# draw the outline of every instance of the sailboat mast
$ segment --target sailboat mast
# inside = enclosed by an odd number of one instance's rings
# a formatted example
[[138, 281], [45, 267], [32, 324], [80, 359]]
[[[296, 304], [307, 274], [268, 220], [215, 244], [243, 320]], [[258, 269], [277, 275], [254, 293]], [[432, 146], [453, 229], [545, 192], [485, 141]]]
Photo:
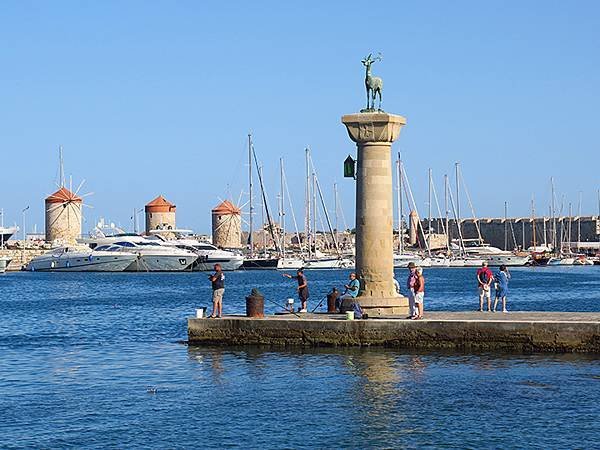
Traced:
[[459, 236], [462, 236], [460, 212], [460, 191], [459, 168], [459, 164], [457, 161], [455, 164], [455, 171], [456, 193], [456, 223], [458, 230]]
[[312, 187], [311, 185], [312, 195], [312, 219], [313, 223], [312, 224], [313, 240], [315, 247], [315, 252], [317, 248], [317, 196], [316, 179], [316, 175], [314, 170], [314, 166], [311, 159], [311, 170], [312, 174], [311, 179]]
[[427, 233], [428, 246], [427, 244], [428, 255], [431, 256], [431, 240], [432, 220], [431, 213], [432, 191], [432, 170], [430, 167], [428, 170], [428, 235]]
[[402, 254], [404, 245], [403, 238], [404, 238], [403, 203], [402, 197], [403, 187], [403, 170], [401, 156], [401, 152], [398, 152], [398, 192], [399, 214], [399, 253]]
[[315, 187], [318, 192], [319, 196], [326, 220], [329, 229], [333, 239], [334, 246], [339, 257], [341, 257], [341, 255], [337, 239], [337, 237], [334, 232], [330, 219], [326, 206], [321, 188], [317, 178], [316, 173], [314, 175]]
[[285, 260], [285, 251], [286, 247], [285, 242], [286, 235], [285, 218], [285, 200], [284, 177], [284, 167], [283, 158], [280, 158], [280, 188], [281, 192], [280, 199], [280, 214], [281, 236], [281, 255]]
[[508, 221], [507, 214], [507, 203], [505, 200], [504, 205], [504, 250], [507, 251], [508, 249], [508, 224], [507, 219]]
[[444, 202], [445, 214], [446, 230], [445, 228], [446, 236], [446, 245], [449, 252], [450, 250], [450, 241], [449, 218], [449, 213], [448, 194], [449, 184], [448, 179], [448, 175], [444, 173]]
[[337, 183], [334, 182], [333, 186], [334, 194], [334, 219], [335, 231], [337, 235], [339, 229], [338, 226], [338, 198]]
[[554, 179], [555, 178], [551, 177], [551, 206], [552, 228], [552, 248], [554, 252], [556, 252], [557, 242], [557, 227], [556, 214], [555, 191]]
[[534, 197], [532, 194], [531, 207], [532, 227], [532, 246], [535, 252], [536, 242], [536, 233], [535, 214]]
[[572, 205], [570, 201], [569, 204], [569, 211], [568, 232], [568, 246], [569, 256], [572, 252], [572, 248], [571, 250], [572, 242]]
[[401, 213], [402, 205], [402, 197], [400, 187], [401, 180], [400, 169], [400, 154], [398, 154], [398, 158], [396, 161], [396, 200], [397, 204], [398, 224], [398, 250], [400, 254], [402, 251], [402, 217]]
[[582, 204], [582, 191], [579, 191], [578, 206], [577, 228], [577, 250], [579, 253], [581, 238], [581, 226]]
[[[267, 239], [265, 225], [265, 204], [262, 194], [261, 196], [261, 226], [260, 228], [262, 232], [263, 255], [266, 260], [267, 254]], [[257, 173], [259, 180], [262, 176], [263, 170], [263, 166], [257, 166]]]
[[248, 133], [248, 162], [249, 170], [248, 174], [249, 188], [249, 239], [248, 239], [250, 250], [250, 258], [254, 258], [254, 251], [253, 228], [253, 216], [254, 212], [253, 199], [253, 174], [252, 168], [253, 164], [252, 159], [252, 135]]
[[312, 256], [312, 243], [311, 220], [311, 194], [310, 171], [309, 150], [308, 146], [305, 150], [305, 161], [306, 175], [305, 198], [305, 238], [307, 243], [308, 249], [308, 257], [311, 258]]

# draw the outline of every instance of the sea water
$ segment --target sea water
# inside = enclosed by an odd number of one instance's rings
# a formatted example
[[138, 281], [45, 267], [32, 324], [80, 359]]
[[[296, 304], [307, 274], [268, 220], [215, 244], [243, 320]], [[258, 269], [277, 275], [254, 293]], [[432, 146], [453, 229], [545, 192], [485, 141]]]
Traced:
[[[444, 447], [467, 448], [599, 448], [600, 362], [597, 355], [533, 355], [438, 353], [385, 349], [291, 349], [186, 347], [186, 317], [193, 316], [197, 308], [210, 305], [210, 284], [205, 273], [153, 274], [11, 273], [0, 276], [0, 448], [315, 448], [433, 448]], [[511, 311], [600, 311], [600, 267], [513, 268], [508, 306]], [[426, 269], [426, 310], [475, 310], [478, 306], [474, 269]], [[225, 313], [243, 313], [245, 296], [256, 286], [265, 294], [267, 312], [277, 311], [295, 291], [295, 283], [274, 272], [226, 272]], [[309, 306], [314, 307], [334, 285], [341, 289], [350, 271], [307, 271], [311, 294]], [[402, 284], [406, 271], [396, 271]]]

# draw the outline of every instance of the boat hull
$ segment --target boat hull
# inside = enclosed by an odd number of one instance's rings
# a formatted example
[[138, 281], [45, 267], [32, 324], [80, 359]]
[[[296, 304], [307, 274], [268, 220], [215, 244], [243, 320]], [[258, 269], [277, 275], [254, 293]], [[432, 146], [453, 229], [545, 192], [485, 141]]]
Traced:
[[135, 255], [111, 255], [109, 256], [96, 256], [88, 257], [84, 256], [64, 258], [49, 257], [36, 259], [32, 260], [27, 266], [25, 270], [32, 271], [69, 272], [122, 272], [136, 259]]
[[243, 258], [240, 256], [239, 258], [203, 256], [199, 256], [197, 260], [193, 263], [192, 270], [195, 271], [212, 271], [216, 263], [220, 264], [223, 271], [233, 271], [238, 269], [242, 266], [243, 262]]
[[508, 266], [524, 266], [528, 264], [530, 260], [530, 256], [520, 256], [512, 254], [507, 255], [488, 255], [487, 260], [489, 266], [499, 266], [503, 265]]
[[301, 259], [289, 258], [282, 258], [278, 260], [277, 270], [295, 270], [304, 268], [305, 264], [305, 261]]
[[354, 268], [355, 264], [352, 260], [344, 258], [340, 259], [336, 258], [326, 258], [320, 259], [307, 260], [304, 267], [308, 270], [316, 270], [339, 269], [347, 269]]
[[248, 270], [270, 270], [277, 269], [278, 265], [278, 258], [268, 258], [264, 259], [258, 258], [253, 258], [249, 259], [245, 259], [241, 265], [241, 269]]
[[184, 271], [191, 267], [197, 257], [172, 255], [140, 255], [124, 270], [128, 272], [173, 272]]

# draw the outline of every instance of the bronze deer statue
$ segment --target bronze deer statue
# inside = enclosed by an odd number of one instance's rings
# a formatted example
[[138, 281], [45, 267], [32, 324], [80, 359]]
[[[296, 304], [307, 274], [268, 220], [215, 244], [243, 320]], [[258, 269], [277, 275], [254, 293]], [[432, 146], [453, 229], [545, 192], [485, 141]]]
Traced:
[[372, 54], [370, 54], [360, 62], [366, 67], [365, 83], [367, 94], [367, 104], [366, 111], [375, 111], [375, 99], [378, 94], [379, 100], [379, 110], [381, 110], [382, 96], [383, 82], [381, 78], [371, 76], [371, 66], [374, 62], [383, 60], [380, 54], [375, 59], [371, 59]]

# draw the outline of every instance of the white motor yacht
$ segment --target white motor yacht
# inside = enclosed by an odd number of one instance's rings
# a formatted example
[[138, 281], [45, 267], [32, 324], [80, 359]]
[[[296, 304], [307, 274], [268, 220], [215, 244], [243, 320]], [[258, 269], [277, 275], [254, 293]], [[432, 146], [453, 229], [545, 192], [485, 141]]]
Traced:
[[411, 262], [418, 266], [425, 267], [432, 267], [432, 259], [428, 257], [424, 257], [418, 254], [414, 253], [403, 253], [401, 254], [393, 254], [393, 260], [394, 268], [406, 268]]
[[530, 262], [531, 258], [529, 255], [523, 256], [516, 255], [511, 252], [503, 252], [501, 253], [491, 254], [487, 256], [488, 265], [493, 266], [499, 266], [503, 265], [508, 266], [525, 266]]
[[[463, 239], [464, 250], [466, 253], [468, 261], [465, 261], [465, 266], [476, 266], [481, 264], [484, 260], [491, 266], [499, 266], [503, 265], [510, 266], [523, 266], [529, 263], [531, 259], [530, 255], [521, 256], [509, 251], [503, 250], [480, 241], [479, 239]], [[458, 248], [455, 241], [453, 247]]]
[[548, 260], [547, 265], [552, 266], [573, 265], [574, 265], [575, 259], [576, 258], [570, 257], [563, 257], [559, 256], [557, 257], [552, 257]]
[[304, 259], [296, 257], [289, 257], [285, 256], [287, 257], [282, 257], [278, 259], [277, 266], [277, 270], [295, 270], [304, 268], [305, 264]]
[[354, 261], [348, 258], [340, 257], [324, 257], [322, 258], [318, 258], [306, 260], [304, 267], [306, 269], [347, 269], [354, 268], [355, 264]]
[[135, 254], [126, 252], [117, 253], [99, 250], [93, 250], [86, 246], [66, 246], [53, 249], [48, 252], [33, 259], [27, 264], [25, 269], [31, 271], [65, 271], [78, 272], [85, 271], [120, 272], [124, 270], [138, 258]]
[[242, 265], [244, 260], [243, 256], [230, 251], [222, 250], [211, 244], [199, 241], [190, 237], [185, 237], [184, 232], [188, 232], [188, 230], [168, 230], [176, 236], [176, 239], [167, 239], [159, 230], [153, 231], [149, 240], [157, 240], [160, 244], [194, 252], [199, 257], [193, 264], [192, 271], [209, 271], [213, 270], [215, 264], [219, 263], [224, 271], [231, 271], [236, 270]]
[[179, 271], [190, 270], [194, 262], [198, 259], [198, 255], [190, 250], [182, 249], [169, 245], [165, 245], [154, 240], [147, 239], [140, 235], [123, 233], [109, 236], [82, 239], [82, 241], [88, 243], [92, 248], [104, 251], [113, 252], [117, 252], [134, 253], [138, 257], [124, 270], [129, 271], [149, 272], [160, 271]]

